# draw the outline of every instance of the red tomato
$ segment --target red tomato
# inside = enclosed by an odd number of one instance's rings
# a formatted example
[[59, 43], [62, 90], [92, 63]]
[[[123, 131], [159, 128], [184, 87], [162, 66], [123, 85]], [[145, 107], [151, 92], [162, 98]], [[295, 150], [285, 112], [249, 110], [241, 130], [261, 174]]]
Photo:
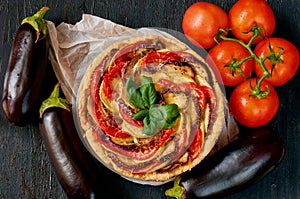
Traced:
[[[259, 58], [268, 57], [270, 54], [269, 41], [274, 53], [277, 54], [283, 50], [282, 54], [279, 57], [281, 61], [276, 63], [273, 69], [272, 73], [271, 73], [272, 65], [272, 61], [268, 59], [264, 62], [267, 69], [271, 74], [272, 77], [264, 79], [274, 86], [279, 86], [284, 84], [290, 80], [295, 74], [298, 68], [299, 64], [299, 52], [297, 48], [293, 44], [286, 40], [281, 38], [269, 38], [271, 39], [266, 39], [262, 41], [255, 47], [254, 52]], [[260, 77], [263, 76], [263, 70], [259, 64], [255, 63], [254, 69], [256, 74]]]
[[249, 79], [236, 87], [233, 91], [230, 98], [230, 108], [235, 119], [242, 124], [248, 127], [257, 127], [262, 126], [266, 124], [271, 121], [276, 114], [279, 106], [279, 98], [276, 91], [272, 85], [263, 80], [261, 86], [261, 90], [266, 91], [270, 88], [270, 94], [263, 98], [259, 98], [255, 96], [249, 96], [252, 94], [252, 90], [250, 88], [250, 82], [253, 87], [257, 86], [256, 85], [256, 78], [251, 78], [253, 79]]
[[[265, 28], [263, 29], [265, 30], [260, 33], [265, 36], [270, 36], [274, 32], [275, 26], [275, 17], [273, 11], [269, 5], [265, 0], [238, 0], [232, 7], [229, 11], [229, 27], [232, 28], [232, 33], [236, 38], [248, 43], [252, 36], [251, 32], [246, 34], [245, 32], [247, 32], [253, 28], [255, 23], [259, 27]], [[257, 37], [253, 43], [259, 42], [263, 38]]]
[[183, 18], [182, 24], [183, 32], [192, 43], [197, 46], [207, 49], [211, 47], [215, 44], [214, 38], [220, 28], [224, 29], [228, 29], [228, 17], [226, 12], [220, 7], [214, 4], [206, 2], [198, 2], [191, 5], [185, 12]]
[[[222, 79], [222, 83], [227, 86], [233, 86], [237, 85], [241, 83], [249, 77], [252, 71], [254, 63], [254, 59], [250, 59], [238, 66], [233, 65], [242, 60], [246, 57], [251, 56], [248, 50], [240, 44], [236, 42], [232, 41], [221, 41], [209, 51], [206, 61], [211, 65], [215, 64], [217, 69], [220, 73]], [[226, 66], [229, 64], [233, 64], [232, 67]]]

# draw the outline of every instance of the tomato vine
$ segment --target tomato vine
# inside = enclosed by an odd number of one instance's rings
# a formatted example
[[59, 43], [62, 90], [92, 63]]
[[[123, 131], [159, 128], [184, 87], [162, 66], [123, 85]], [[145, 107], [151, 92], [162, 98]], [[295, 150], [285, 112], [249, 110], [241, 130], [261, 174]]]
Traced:
[[238, 66], [250, 59], [254, 59], [261, 67], [263, 71], [263, 75], [258, 79], [255, 87], [250, 86], [252, 92], [251, 96], [255, 96], [261, 99], [262, 98], [266, 97], [270, 92], [270, 88], [266, 91], [261, 90], [261, 85], [264, 79], [267, 78], [271, 77], [273, 71], [269, 72], [266, 67], [264, 63], [267, 59], [268, 60], [272, 61], [272, 70], [277, 62], [282, 62], [281, 58], [280, 57], [285, 49], [281, 48], [279, 52], [275, 53], [270, 44], [269, 42], [269, 46], [270, 53], [267, 57], [260, 58], [256, 55], [252, 49], [253, 43], [253, 42], [257, 37], [261, 37], [264, 38], [264, 36], [260, 32], [265, 30], [261, 27], [258, 27], [256, 23], [250, 31], [244, 33], [246, 34], [252, 32], [252, 36], [250, 40], [246, 43], [243, 41], [235, 38], [229, 37], [226, 36], [230, 30], [231, 29], [220, 29], [216, 36], [215, 35], [215, 40], [217, 43], [219, 39], [236, 42], [243, 46], [245, 48], [249, 51], [250, 55], [237, 62], [232, 62], [229, 66], [235, 68], [233, 69], [237, 70]]

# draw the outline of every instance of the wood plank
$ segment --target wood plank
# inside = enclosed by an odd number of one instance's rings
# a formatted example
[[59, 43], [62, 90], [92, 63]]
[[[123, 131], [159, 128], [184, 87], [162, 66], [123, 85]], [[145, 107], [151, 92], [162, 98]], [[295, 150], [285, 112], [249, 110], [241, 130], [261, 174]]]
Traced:
[[[58, 24], [62, 22], [75, 23], [81, 19], [82, 13], [93, 14], [133, 28], [148, 27], [161, 27], [181, 31], [181, 21], [185, 9], [195, 1], [189, 0], [182, 1], [176, 0], [163, 0], [159, 1], [149, 0], [127, 0], [123, 1], [111, 0], [93, 0], [85, 1], [59, 0], [61, 1], [50, 0], [46, 1], [38, 0], [23, 1], [19, 0], [0, 1], [0, 81], [3, 82], [14, 35], [22, 18], [32, 14], [45, 4], [52, 9], [47, 13], [46, 18]], [[56, 174], [50, 162], [36, 123], [23, 127], [15, 127], [7, 122], [0, 107], [0, 180], [0, 198], [67, 198], [57, 179]], [[296, 77], [286, 85], [277, 88], [281, 101], [281, 105], [278, 113], [271, 124], [273, 128], [278, 130], [278, 135], [282, 137], [286, 144], [286, 155], [284, 161], [269, 175], [240, 193], [235, 194], [226, 198], [231, 199], [244, 198], [251, 199], [270, 198], [274, 199], [289, 198], [297, 198], [300, 194], [300, 172], [299, 168], [300, 162], [300, 106], [298, 101], [300, 97], [299, 87], [300, 81], [299, 70]], [[300, 25], [299, 21], [300, 13], [300, 1], [289, 1], [279, 0], [277, 1], [268, 1], [275, 12], [277, 22], [277, 26], [275, 35], [286, 38], [300, 48]], [[137, 185], [122, 179], [111, 183], [111, 190], [114, 191], [114, 187], [121, 188], [118, 195], [128, 199], [147, 198], [162, 199], [167, 186], [153, 187]], [[235, 0], [224, 1], [220, 0], [211, 1], [222, 7], [227, 11], [234, 4]], [[0, 95], [2, 96], [3, 83], [0, 83]], [[113, 179], [119, 179], [115, 175]]]

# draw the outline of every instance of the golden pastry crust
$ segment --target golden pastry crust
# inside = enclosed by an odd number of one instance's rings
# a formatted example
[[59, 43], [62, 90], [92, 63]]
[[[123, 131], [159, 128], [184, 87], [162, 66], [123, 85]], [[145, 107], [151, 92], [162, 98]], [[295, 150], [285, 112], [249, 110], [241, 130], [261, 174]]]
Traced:
[[[83, 136], [86, 140], [96, 158], [114, 171], [127, 178], [145, 181], [153, 181], [164, 182], [169, 180], [182, 173], [191, 169], [202, 161], [210, 152], [215, 145], [219, 137], [225, 126], [225, 119], [224, 112], [226, 104], [224, 100], [224, 96], [221, 88], [219, 85], [213, 72], [202, 57], [190, 49], [183, 43], [175, 39], [158, 36], [146, 36], [136, 37], [117, 42], [107, 48], [98, 56], [94, 60], [87, 69], [80, 84], [76, 105], [77, 115], [78, 122]], [[90, 90], [92, 75], [97, 68], [101, 67], [99, 71], [103, 75], [105, 71], [110, 69], [111, 65], [116, 58], [117, 54], [130, 45], [145, 41], [147, 40], [152, 41], [151, 47], [145, 47], [155, 51], [166, 52], [179, 52], [186, 53], [193, 56], [192, 58], [197, 61], [192, 61], [187, 58], [186, 60], [192, 68], [192, 73], [189, 68], [179, 67], [171, 63], [169, 68], [165, 71], [161, 71], [152, 76], [154, 82], [165, 74], [172, 76], [172, 70], [177, 72], [173, 74], [179, 74], [183, 77], [174, 77], [173, 81], [180, 81], [187, 82], [191, 80], [199, 85], [208, 87], [213, 90], [215, 97], [211, 99], [215, 105], [213, 111], [211, 107], [206, 106], [205, 111], [201, 112], [201, 116], [199, 126], [203, 125], [202, 128], [204, 135], [200, 153], [196, 158], [190, 159], [188, 150], [181, 152], [180, 156], [170, 164], [167, 164], [154, 170], [152, 168], [147, 171], [142, 173], [138, 173], [122, 168], [117, 161], [112, 161], [111, 156], [118, 156], [118, 154], [99, 143], [99, 137], [95, 136], [95, 129], [100, 129], [97, 126], [97, 119], [93, 112], [92, 95]], [[110, 110], [114, 113], [116, 105], [112, 102], [108, 100], [103, 104], [108, 105]], [[172, 150], [171, 139], [166, 147], [160, 150], [168, 152], [161, 152], [166, 154]], [[180, 120], [184, 119], [186, 115], [191, 119], [195, 110], [189, 107], [190, 114], [182, 114]], [[171, 101], [182, 96], [171, 93], [169, 99]], [[128, 160], [130, 167], [136, 163]], [[100, 100], [105, 101], [107, 100], [102, 97], [100, 92]], [[183, 122], [179, 122], [178, 126], [187, 124]], [[128, 159], [120, 157], [124, 161]], [[181, 138], [178, 135], [179, 143]], [[136, 65], [139, 60], [135, 60]], [[182, 102], [182, 106], [186, 105]]]

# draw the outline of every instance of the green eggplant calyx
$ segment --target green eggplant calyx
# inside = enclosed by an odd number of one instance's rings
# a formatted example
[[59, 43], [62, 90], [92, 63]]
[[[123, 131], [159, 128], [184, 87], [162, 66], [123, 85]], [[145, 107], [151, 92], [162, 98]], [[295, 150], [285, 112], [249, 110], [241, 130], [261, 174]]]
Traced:
[[40, 118], [42, 118], [43, 114], [45, 111], [46, 110], [53, 107], [65, 109], [65, 110], [70, 111], [70, 105], [69, 101], [63, 98], [59, 97], [59, 89], [60, 85], [59, 83], [55, 85], [54, 89], [48, 99], [47, 99], [43, 101], [39, 111]]
[[177, 199], [186, 199], [186, 191], [184, 187], [180, 186], [180, 181], [181, 179], [178, 175], [174, 180], [174, 187], [170, 188], [171, 189], [166, 190], [165, 195], [169, 197], [175, 197]]
[[24, 18], [21, 24], [29, 23], [27, 24], [29, 24], [35, 29], [37, 36], [36, 42], [40, 40], [45, 38], [47, 36], [48, 32], [47, 28], [47, 24], [45, 20], [43, 18], [46, 13], [49, 9], [49, 7], [45, 7], [47, 6], [43, 7], [36, 13], [32, 16], [31, 16]]

